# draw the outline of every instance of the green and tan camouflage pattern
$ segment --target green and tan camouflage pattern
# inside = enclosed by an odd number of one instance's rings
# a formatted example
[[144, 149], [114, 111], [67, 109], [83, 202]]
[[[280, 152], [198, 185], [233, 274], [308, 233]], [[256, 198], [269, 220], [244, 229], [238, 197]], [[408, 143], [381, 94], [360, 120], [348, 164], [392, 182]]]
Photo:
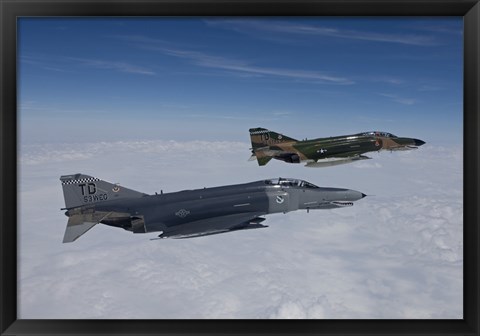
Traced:
[[338, 164], [351, 162], [360, 159], [367, 159], [368, 157], [361, 155], [365, 153], [383, 150], [406, 150], [416, 148], [424, 143], [423, 141], [411, 138], [400, 138], [385, 132], [367, 132], [355, 134], [308, 140], [299, 140], [262, 128], [253, 128], [249, 129], [252, 146], [252, 153], [260, 166], [266, 165], [272, 158], [291, 163], [296, 163], [305, 162], [309, 166], [322, 166], [311, 164], [316, 163], [327, 162], [326, 166], [335, 164], [327, 163], [336, 160]]

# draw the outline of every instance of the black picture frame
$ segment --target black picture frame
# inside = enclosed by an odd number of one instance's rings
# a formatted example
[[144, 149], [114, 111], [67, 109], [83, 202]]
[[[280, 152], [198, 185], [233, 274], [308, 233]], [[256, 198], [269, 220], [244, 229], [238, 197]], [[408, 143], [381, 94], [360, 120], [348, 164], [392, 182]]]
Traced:
[[[2, 165], [0, 175], [1, 196], [0, 211], [1, 215], [0, 236], [1, 241], [0, 330], [2, 335], [72, 334], [101, 335], [155, 335], [193, 334], [230, 335], [257, 334], [296, 335], [316, 334], [321, 335], [339, 335], [343, 334], [368, 335], [378, 334], [385, 335], [479, 335], [479, 234], [478, 225], [479, 131], [480, 25], [480, 5], [477, 0], [290, 0], [283, 1], [187, 0], [156, 0], [136, 1], [132, 0], [94, 1], [73, 0], [57, 1], [48, 0], [26, 1], [0, 0], [1, 28], [1, 118], [0, 155]], [[16, 18], [28, 16], [221, 16], [272, 16], [406, 16], [462, 16], [464, 20], [464, 250], [464, 318], [460, 320], [21, 320], [17, 319], [17, 191], [16, 48]]]

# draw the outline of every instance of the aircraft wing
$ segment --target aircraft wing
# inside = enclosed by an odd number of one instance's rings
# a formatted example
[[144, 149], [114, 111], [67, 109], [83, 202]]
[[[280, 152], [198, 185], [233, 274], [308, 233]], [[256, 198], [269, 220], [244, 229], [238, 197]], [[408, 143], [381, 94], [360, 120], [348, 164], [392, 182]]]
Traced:
[[163, 233], [158, 237], [163, 238], [191, 238], [201, 236], [216, 234], [240, 230], [262, 228], [269, 227], [261, 224], [260, 223], [266, 219], [259, 217], [260, 213], [244, 213], [242, 214], [238, 214], [222, 216], [200, 220], [178, 225], [172, 226], [163, 231]]
[[351, 152], [338, 153], [336, 154], [328, 157], [335, 158], [356, 158], [365, 159], [369, 159], [371, 158], [365, 155], [362, 155], [364, 152], [353, 151]]

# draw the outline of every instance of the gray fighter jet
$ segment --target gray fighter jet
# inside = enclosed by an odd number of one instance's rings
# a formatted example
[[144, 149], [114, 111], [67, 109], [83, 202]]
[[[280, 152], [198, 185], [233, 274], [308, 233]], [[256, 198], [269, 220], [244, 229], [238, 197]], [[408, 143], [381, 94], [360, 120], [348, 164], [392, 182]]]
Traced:
[[161, 232], [158, 238], [188, 238], [241, 230], [263, 228], [268, 226], [260, 224], [265, 220], [262, 215], [277, 213], [285, 213], [301, 209], [331, 209], [352, 206], [354, 202], [366, 196], [362, 192], [348, 189], [318, 187], [303, 180], [287, 178], [276, 178], [241, 184], [150, 195], [136, 191], [83, 174], [60, 176], [66, 207], [62, 209], [69, 218], [63, 241], [65, 243], [74, 241], [98, 223], [120, 228], [137, 233]]

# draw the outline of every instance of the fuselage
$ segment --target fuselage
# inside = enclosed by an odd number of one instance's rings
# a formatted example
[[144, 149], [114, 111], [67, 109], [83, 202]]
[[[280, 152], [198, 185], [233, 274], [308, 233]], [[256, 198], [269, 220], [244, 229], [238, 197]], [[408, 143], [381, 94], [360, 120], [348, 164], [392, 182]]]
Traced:
[[[227, 186], [190, 190], [146, 196], [138, 198], [128, 198], [102, 202], [95, 205], [95, 211], [117, 213], [119, 216], [111, 215], [101, 223], [119, 227], [136, 232], [146, 232], [174, 230], [176, 226], [181, 227], [195, 226], [191, 223], [199, 222], [211, 218], [226, 218], [237, 215], [251, 213], [252, 217], [276, 213], [285, 213], [301, 209], [329, 209], [354, 205], [354, 201], [361, 199], [365, 195], [357, 191], [339, 188], [325, 188], [319, 187], [302, 180], [279, 178]], [[137, 218], [145, 223], [137, 229], [132, 224], [132, 219]], [[212, 226], [221, 225], [212, 220]]]
[[367, 132], [355, 134], [300, 141], [291, 145], [305, 156], [305, 160], [313, 158], [318, 158], [342, 155], [346, 153], [364, 153], [383, 150], [395, 150], [412, 149], [425, 144], [421, 140], [410, 138], [403, 138], [384, 132]]
[[366, 132], [354, 134], [298, 141], [293, 139], [285, 140], [285, 137], [273, 132], [268, 136], [263, 138], [258, 135], [256, 139], [262, 138], [263, 144], [255, 144], [256, 148], [255, 152], [257, 157], [269, 157], [290, 163], [298, 163], [305, 162], [310, 167], [328, 166], [346, 163], [358, 160], [369, 159], [362, 155], [369, 152], [384, 150], [394, 151], [414, 149], [424, 144], [422, 140], [411, 138], [398, 137], [390, 133], [374, 131], [376, 132]]

